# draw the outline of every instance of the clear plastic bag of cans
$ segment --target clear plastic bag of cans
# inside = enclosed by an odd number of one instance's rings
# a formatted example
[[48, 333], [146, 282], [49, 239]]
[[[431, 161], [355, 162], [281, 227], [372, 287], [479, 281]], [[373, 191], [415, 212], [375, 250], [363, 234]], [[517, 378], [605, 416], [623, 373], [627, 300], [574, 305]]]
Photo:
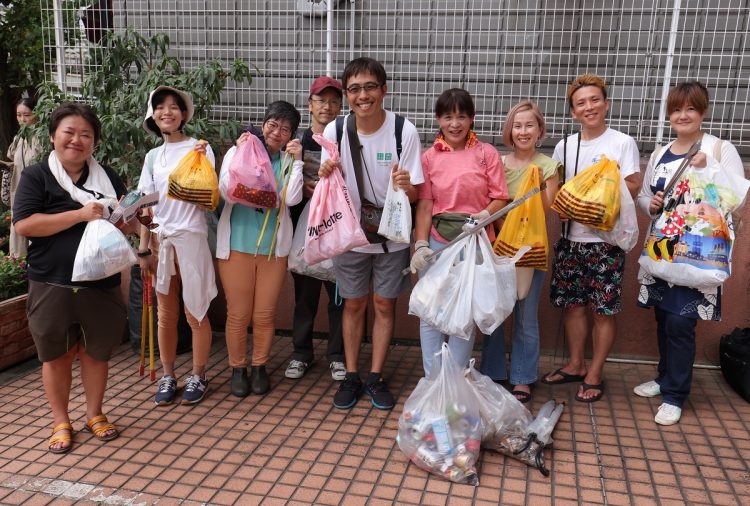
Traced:
[[429, 472], [446, 478], [454, 482], [478, 485], [476, 466], [479, 457], [482, 432], [479, 414], [478, 398], [473, 393], [464, 374], [464, 369], [454, 361], [445, 343], [436, 358], [431, 379], [422, 378], [406, 402], [399, 423], [397, 441], [402, 451], [419, 467]]
[[563, 410], [563, 404], [556, 405], [553, 399], [544, 404], [535, 419], [527, 408], [515, 398], [511, 392], [493, 382], [490, 378], [478, 372], [474, 367], [474, 360], [472, 359], [466, 375], [474, 395], [479, 401], [482, 430], [482, 447], [502, 453], [536, 468], [545, 476], [549, 475], [545, 462], [544, 448], [552, 442], [551, 434]]

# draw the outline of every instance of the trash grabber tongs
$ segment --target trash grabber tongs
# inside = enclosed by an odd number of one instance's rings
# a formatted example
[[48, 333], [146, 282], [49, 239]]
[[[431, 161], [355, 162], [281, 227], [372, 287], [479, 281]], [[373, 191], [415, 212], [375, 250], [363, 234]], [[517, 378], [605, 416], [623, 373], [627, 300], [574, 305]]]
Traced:
[[[435, 251], [425, 259], [429, 262], [435, 259], [450, 246], [470, 235], [477, 234], [488, 225], [507, 214], [512, 210], [522, 204], [523, 202], [542, 191], [538, 188], [533, 188], [498, 211], [487, 217], [475, 223], [474, 227], [467, 231], [463, 231], [456, 237], [445, 245], [442, 249]], [[410, 274], [410, 268], [407, 268], [402, 271], [402, 275]]]
[[[677, 183], [691, 162], [693, 157], [700, 149], [701, 145], [701, 141], [697, 140], [690, 148], [670, 181], [667, 183], [662, 191], [665, 197]], [[675, 202], [675, 199], [671, 199], [664, 205], [664, 209], [668, 211], [672, 208]]]
[[152, 279], [149, 275], [145, 284], [145, 289], [147, 292], [148, 316], [149, 346], [149, 355], [150, 377], [151, 382], [155, 381], [156, 374], [155, 369], [154, 342], [153, 306]]
[[145, 374], [145, 351], [147, 334], [148, 316], [148, 302], [146, 288], [147, 282], [143, 280], [142, 287], [142, 305], [141, 328], [141, 339], [140, 356], [139, 375], [142, 376]]

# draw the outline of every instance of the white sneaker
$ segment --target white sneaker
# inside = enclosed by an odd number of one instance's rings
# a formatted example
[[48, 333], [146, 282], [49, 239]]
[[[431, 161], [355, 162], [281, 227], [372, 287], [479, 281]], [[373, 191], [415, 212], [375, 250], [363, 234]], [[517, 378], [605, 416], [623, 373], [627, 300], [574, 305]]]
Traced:
[[675, 424], [680, 421], [681, 415], [681, 408], [667, 403], [662, 403], [659, 408], [654, 420], [657, 424], [664, 425], [671, 425]]
[[344, 363], [337, 361], [332, 361], [329, 366], [331, 373], [332, 379], [335, 381], [343, 381], [346, 376], [346, 368]]
[[308, 363], [296, 360], [291, 360], [285, 372], [285, 377], [292, 379], [299, 379], [303, 377], [308, 367]]
[[649, 398], [657, 396], [661, 394], [660, 385], [655, 381], [650, 381], [645, 383], [644, 383], [637, 386], [633, 388], [634, 393], [639, 396]]

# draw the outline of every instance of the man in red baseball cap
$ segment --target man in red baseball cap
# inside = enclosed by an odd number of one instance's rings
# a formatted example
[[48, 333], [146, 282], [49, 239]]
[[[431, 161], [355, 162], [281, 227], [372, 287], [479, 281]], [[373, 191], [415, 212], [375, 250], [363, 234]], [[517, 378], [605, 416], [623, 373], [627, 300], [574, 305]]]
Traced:
[[[343, 307], [343, 302], [339, 296], [337, 305], [335, 284], [292, 272], [295, 290], [295, 307], [293, 321], [293, 342], [294, 350], [285, 374], [288, 378], [297, 379], [302, 377], [313, 362], [313, 327], [321, 291], [321, 284], [325, 287], [329, 297], [328, 310], [329, 333], [327, 347], [327, 355], [332, 378], [339, 381], [343, 380], [346, 374], [341, 326]], [[320, 164], [321, 146], [311, 138], [314, 133], [322, 134], [326, 125], [334, 120], [341, 113], [343, 92], [341, 83], [336, 79], [326, 76], [320, 76], [313, 81], [309, 89], [308, 106], [310, 113], [311, 125], [299, 136], [303, 146], [304, 174], [303, 202], [291, 208], [291, 216], [296, 230], [299, 218], [317, 183]], [[298, 225], [305, 227], [305, 222]]]

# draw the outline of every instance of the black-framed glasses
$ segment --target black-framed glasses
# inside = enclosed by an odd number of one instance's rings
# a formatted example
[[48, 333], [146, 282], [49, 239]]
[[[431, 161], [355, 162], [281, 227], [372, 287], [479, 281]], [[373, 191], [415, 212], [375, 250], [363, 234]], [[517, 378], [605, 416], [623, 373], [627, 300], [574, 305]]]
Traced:
[[346, 88], [348, 94], [356, 95], [360, 94], [363, 89], [368, 94], [382, 87], [382, 85], [378, 83], [372, 82], [368, 82], [363, 85], [355, 84], [350, 86]]
[[321, 107], [327, 105], [334, 108], [341, 107], [342, 103], [341, 99], [333, 99], [327, 100], [319, 98], [311, 98], [310, 100], [318, 106]]

